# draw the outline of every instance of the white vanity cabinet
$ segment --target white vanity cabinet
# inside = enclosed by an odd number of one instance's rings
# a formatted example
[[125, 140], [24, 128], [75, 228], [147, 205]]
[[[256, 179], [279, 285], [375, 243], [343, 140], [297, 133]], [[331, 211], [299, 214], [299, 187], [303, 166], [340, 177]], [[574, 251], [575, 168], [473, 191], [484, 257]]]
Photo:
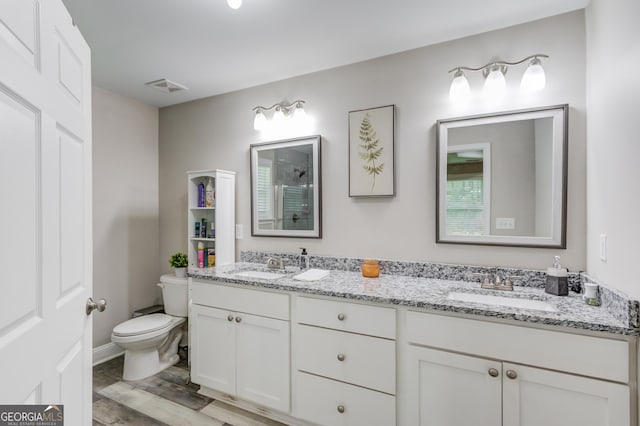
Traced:
[[617, 340], [422, 313], [407, 312], [407, 335], [408, 345], [405, 362], [407, 425], [537, 426], [542, 425], [583, 426], [629, 426], [631, 421], [631, 404], [629, 342]]
[[305, 297], [296, 297], [296, 320], [293, 351], [296, 366], [295, 379], [294, 416], [315, 424], [335, 426], [344, 425], [391, 426], [396, 424], [396, 309]]
[[203, 386], [203, 393], [208, 393], [206, 388], [223, 393], [222, 398], [232, 401], [238, 398], [286, 413], [290, 412], [290, 347], [289, 296], [285, 294], [231, 287], [206, 281], [191, 280], [191, 297], [192, 301], [190, 313], [191, 335], [191, 381]]

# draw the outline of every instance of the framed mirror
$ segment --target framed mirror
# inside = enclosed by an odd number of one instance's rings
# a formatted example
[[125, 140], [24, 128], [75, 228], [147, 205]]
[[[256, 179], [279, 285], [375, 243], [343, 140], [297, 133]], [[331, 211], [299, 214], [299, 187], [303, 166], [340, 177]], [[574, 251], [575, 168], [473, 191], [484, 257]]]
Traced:
[[448, 243], [558, 248], [566, 248], [567, 158], [568, 105], [558, 106], [442, 120], [437, 121], [436, 243]]
[[300, 138], [250, 145], [252, 236], [294, 237], [321, 238], [321, 154], [320, 147], [321, 137], [317, 135]]

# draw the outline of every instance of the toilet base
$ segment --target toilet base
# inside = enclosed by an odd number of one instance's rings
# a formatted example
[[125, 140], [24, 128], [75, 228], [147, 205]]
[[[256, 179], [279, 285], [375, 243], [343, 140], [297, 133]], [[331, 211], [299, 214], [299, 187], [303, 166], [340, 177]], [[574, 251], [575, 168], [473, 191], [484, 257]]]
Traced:
[[125, 350], [124, 366], [123, 371], [123, 380], [128, 381], [135, 381], [144, 379], [153, 375], [167, 368], [176, 364], [180, 359], [178, 352], [178, 345], [182, 336], [182, 332], [179, 327], [175, 327], [170, 333], [166, 341], [159, 347], [152, 347], [147, 349]]

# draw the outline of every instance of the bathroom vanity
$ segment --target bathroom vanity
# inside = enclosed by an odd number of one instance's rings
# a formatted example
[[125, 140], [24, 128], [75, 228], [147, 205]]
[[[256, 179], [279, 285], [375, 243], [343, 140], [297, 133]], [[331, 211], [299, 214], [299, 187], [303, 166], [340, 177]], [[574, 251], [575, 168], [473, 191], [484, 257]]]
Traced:
[[[625, 426], [636, 423], [636, 351], [638, 330], [600, 307], [586, 306], [576, 292], [564, 297], [547, 295], [540, 289], [517, 285], [514, 292], [479, 291], [479, 283], [385, 274], [375, 279], [363, 278], [359, 272], [334, 270], [321, 281], [303, 282], [292, 279], [293, 271], [256, 278], [246, 272], [262, 265], [241, 263], [209, 271], [191, 272], [191, 381], [201, 385], [201, 393], [289, 424], [352, 425], [528, 425], [559, 424], [571, 426]], [[456, 293], [546, 302], [550, 308], [508, 306], [464, 301], [449, 296]]]

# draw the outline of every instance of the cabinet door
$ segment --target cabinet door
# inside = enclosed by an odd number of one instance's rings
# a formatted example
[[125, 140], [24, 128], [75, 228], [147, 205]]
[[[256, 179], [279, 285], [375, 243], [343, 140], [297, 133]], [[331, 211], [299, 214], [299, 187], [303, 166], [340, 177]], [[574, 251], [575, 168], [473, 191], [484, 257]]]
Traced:
[[507, 363], [503, 363], [504, 376], [503, 381], [504, 426], [626, 426], [630, 424], [630, 390], [628, 386], [604, 381]]
[[290, 406], [290, 359], [289, 322], [247, 314], [236, 314], [241, 320], [237, 325], [237, 336], [236, 340], [237, 356], [237, 396], [284, 412], [289, 412]]
[[192, 344], [191, 351], [191, 380], [195, 383], [223, 392], [234, 395], [236, 391], [236, 383], [235, 379], [236, 367], [235, 337], [236, 333], [236, 314], [228, 311], [197, 305], [191, 305], [191, 340]]
[[408, 385], [406, 396], [408, 400], [407, 424], [426, 426], [500, 426], [502, 422], [501, 403], [502, 375], [501, 362], [409, 345], [408, 349], [406, 377]]

